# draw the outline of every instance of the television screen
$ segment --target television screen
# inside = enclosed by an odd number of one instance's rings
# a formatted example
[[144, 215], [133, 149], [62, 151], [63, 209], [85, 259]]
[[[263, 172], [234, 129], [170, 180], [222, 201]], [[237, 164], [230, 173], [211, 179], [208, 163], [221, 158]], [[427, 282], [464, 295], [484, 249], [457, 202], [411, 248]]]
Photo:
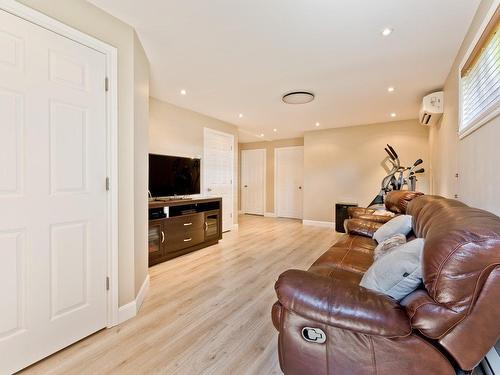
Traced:
[[191, 195], [200, 193], [200, 159], [153, 154], [149, 154], [149, 191], [153, 197], [163, 197], [179, 195]]

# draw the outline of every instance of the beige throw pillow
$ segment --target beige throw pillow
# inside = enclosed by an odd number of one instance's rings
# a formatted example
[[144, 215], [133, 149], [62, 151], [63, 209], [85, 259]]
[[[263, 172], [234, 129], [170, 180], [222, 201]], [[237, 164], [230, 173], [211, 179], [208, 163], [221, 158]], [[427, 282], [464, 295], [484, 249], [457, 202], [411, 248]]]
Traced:
[[375, 261], [379, 259], [379, 258], [398, 246], [399, 246], [406, 243], [406, 236], [402, 234], [397, 234], [380, 243], [375, 249], [374, 252], [374, 259]]

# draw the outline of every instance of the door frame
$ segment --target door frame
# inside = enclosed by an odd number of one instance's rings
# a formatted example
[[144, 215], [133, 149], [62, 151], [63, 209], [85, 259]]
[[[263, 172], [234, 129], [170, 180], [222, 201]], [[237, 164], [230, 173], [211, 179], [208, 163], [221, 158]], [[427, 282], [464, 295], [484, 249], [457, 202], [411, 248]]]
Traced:
[[[278, 191], [277, 187], [278, 165], [278, 155], [279, 151], [283, 150], [292, 149], [300, 149], [304, 150], [304, 146], [288, 146], [286, 147], [279, 147], [275, 148], [274, 153], [274, 213], [276, 217], [281, 217], [279, 216], [278, 203]], [[304, 194], [304, 181], [302, 181], [302, 194]], [[301, 217], [300, 219], [303, 219], [303, 211]]]
[[[257, 148], [253, 149], [241, 149], [241, 166], [240, 168], [242, 176], [243, 166], [243, 152], [248, 151], [263, 151], [264, 158], [263, 179], [263, 210], [262, 215], [265, 216], [267, 207], [267, 148]], [[241, 181], [240, 182], [240, 196], [243, 198], [243, 192]], [[243, 205], [243, 199], [241, 201], [241, 210], [244, 215], [245, 211]], [[248, 213], [251, 214], [253, 213]]]
[[106, 123], [107, 145], [106, 157], [107, 161], [107, 175], [109, 179], [109, 191], [107, 198], [107, 274], [109, 280], [109, 289], [107, 293], [107, 315], [106, 319], [108, 328], [119, 324], [118, 315], [119, 304], [118, 295], [118, 90], [118, 56], [116, 48], [27, 6], [13, 0], [0, 0], [0, 9], [43, 28], [67, 38], [75, 42], [93, 49], [104, 54], [106, 62], [106, 76], [108, 80], [108, 90], [106, 94]]
[[[221, 131], [206, 127], [204, 127], [203, 136], [203, 158], [201, 162], [202, 174], [201, 194], [203, 197], [206, 183], [206, 171], [204, 163], [204, 159], [205, 161], [207, 156], [207, 151], [205, 146], [206, 138], [207, 134], [211, 133], [228, 137], [231, 139], [232, 156], [231, 159], [231, 183], [232, 187], [231, 191], [232, 201], [232, 219], [230, 227], [226, 228], [228, 232], [234, 229], [235, 225], [234, 220], [235, 222], [235, 185], [234, 181], [235, 155], [236, 150], [235, 143], [235, 138], [233, 134]], [[224, 212], [222, 212], [221, 222], [223, 222], [223, 216]]]

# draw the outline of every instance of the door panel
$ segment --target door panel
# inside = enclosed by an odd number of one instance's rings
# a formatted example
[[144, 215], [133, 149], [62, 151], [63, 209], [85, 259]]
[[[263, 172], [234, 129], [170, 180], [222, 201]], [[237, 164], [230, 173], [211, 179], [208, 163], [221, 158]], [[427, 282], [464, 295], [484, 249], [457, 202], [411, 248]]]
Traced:
[[243, 150], [241, 157], [241, 205], [243, 213], [251, 214], [264, 215], [265, 207], [266, 159], [266, 149], [256, 149], [254, 150]]
[[3, 310], [0, 321], [0, 340], [16, 335], [24, 328], [24, 319], [26, 290], [25, 243], [25, 238], [24, 231], [0, 232], [0, 258], [3, 260], [0, 263], [0, 291], [3, 301], [2, 310]]
[[276, 195], [276, 214], [280, 217], [297, 218], [302, 219], [303, 195], [303, 167], [304, 159], [303, 146], [297, 147], [278, 148], [275, 150], [276, 170], [276, 179], [275, 183]]
[[0, 311], [0, 373], [14, 372], [106, 326], [107, 215], [106, 168], [106, 106], [104, 85], [106, 62], [103, 54], [0, 10], [0, 111], [2, 118], [0, 129], [0, 248], [0, 285], [9, 285], [8, 290], [1, 290], [4, 302]]
[[204, 195], [218, 197], [222, 197], [223, 232], [231, 230], [233, 226], [234, 196], [233, 174], [234, 170], [234, 152], [233, 147], [234, 139], [233, 135], [212, 130], [205, 127], [204, 136], [204, 158], [203, 162], [204, 178]]

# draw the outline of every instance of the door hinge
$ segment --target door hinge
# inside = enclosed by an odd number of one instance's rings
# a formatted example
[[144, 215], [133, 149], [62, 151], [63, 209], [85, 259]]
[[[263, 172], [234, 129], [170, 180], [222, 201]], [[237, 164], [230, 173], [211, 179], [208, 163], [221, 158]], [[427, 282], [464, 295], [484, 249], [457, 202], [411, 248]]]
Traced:
[[108, 177], [106, 177], [105, 185], [106, 187], [106, 191], [109, 191], [110, 189], [110, 178]]
[[107, 76], [105, 79], [105, 91], [108, 92], [109, 90], [109, 79]]
[[230, 215], [231, 219], [233, 216], [232, 212]]
[[106, 277], [106, 290], [109, 291], [110, 289], [110, 281], [109, 277]]

